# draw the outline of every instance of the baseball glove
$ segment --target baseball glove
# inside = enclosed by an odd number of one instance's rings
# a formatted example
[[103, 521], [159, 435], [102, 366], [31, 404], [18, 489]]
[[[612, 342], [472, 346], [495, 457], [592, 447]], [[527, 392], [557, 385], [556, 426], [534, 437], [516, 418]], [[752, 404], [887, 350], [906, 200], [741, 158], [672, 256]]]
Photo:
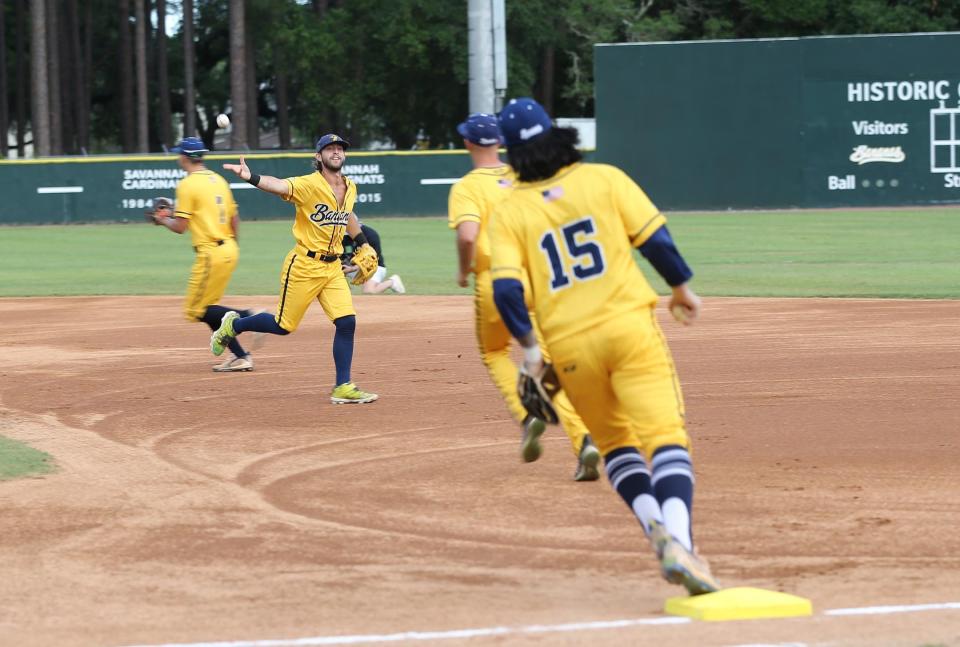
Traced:
[[378, 258], [376, 252], [370, 244], [364, 244], [356, 250], [350, 260], [350, 264], [357, 267], [357, 272], [351, 282], [356, 285], [361, 285], [371, 278], [377, 270], [378, 264]]
[[552, 401], [555, 396], [561, 389], [556, 372], [552, 364], [545, 363], [542, 370], [536, 375], [529, 373], [525, 366], [521, 365], [517, 387], [519, 397], [528, 414], [541, 419], [550, 424], [558, 424], [559, 420], [557, 413]]
[[174, 201], [169, 198], [163, 197], [157, 197], [152, 199], [152, 208], [145, 211], [144, 217], [146, 221], [157, 225], [161, 224], [157, 221], [163, 218], [173, 216], [173, 211]]

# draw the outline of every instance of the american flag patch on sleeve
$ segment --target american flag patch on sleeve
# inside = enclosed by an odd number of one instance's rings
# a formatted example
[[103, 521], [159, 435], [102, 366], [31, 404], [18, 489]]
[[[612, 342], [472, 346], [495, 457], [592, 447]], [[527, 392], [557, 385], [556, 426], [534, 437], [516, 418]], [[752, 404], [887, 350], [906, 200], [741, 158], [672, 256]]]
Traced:
[[559, 199], [563, 197], [564, 191], [561, 186], [557, 186], [543, 191], [542, 195], [546, 203], [547, 202], [551, 202]]

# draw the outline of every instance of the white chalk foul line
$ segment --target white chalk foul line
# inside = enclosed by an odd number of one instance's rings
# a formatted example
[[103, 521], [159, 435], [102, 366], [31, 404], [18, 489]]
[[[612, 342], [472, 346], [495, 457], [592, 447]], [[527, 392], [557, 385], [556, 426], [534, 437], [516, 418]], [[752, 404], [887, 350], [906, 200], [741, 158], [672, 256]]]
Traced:
[[[517, 627], [496, 627], [440, 631], [414, 631], [398, 633], [308, 637], [304, 638], [190, 643], [169, 643], [153, 645], [140, 645], [134, 647], [296, 647], [382, 643], [406, 641], [423, 641], [446, 640], [498, 636], [571, 632], [655, 625], [678, 625], [693, 622], [687, 617], [663, 617], [572, 623], [549, 625], [532, 625]], [[847, 608], [826, 610], [823, 614], [829, 616], [876, 615], [945, 610], [960, 610], [960, 602], [930, 604]], [[779, 643], [769, 647], [801, 647], [804, 643]], [[757, 645], [742, 645], [738, 647], [764, 647]]]
[[960, 602], [951, 602], [949, 603], [923, 604], [917, 605], [883, 606], [858, 608], [834, 609], [825, 611], [824, 614], [830, 616], [873, 615], [901, 613], [907, 613], [927, 611], [960, 609]]
[[584, 631], [602, 629], [611, 629], [644, 625], [660, 625], [683, 624], [691, 622], [690, 618], [678, 617], [665, 617], [561, 624], [557, 625], [534, 625], [519, 627], [496, 627], [442, 631], [414, 631], [390, 634], [378, 634], [310, 637], [294, 639], [277, 639], [246, 641], [235, 641], [200, 643], [183, 643], [156, 645], [143, 645], [135, 647], [289, 647], [381, 643], [405, 641], [422, 641], [458, 639], [510, 635]]

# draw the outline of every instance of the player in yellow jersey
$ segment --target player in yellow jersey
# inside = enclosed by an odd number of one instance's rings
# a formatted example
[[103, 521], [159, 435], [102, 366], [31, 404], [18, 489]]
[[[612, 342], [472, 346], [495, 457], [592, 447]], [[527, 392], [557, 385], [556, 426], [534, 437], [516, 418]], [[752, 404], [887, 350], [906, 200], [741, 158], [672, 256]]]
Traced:
[[333, 342], [333, 353], [336, 376], [330, 399], [334, 404], [369, 403], [379, 398], [376, 394], [363, 391], [350, 381], [356, 320], [350, 289], [341, 267], [340, 257], [344, 233], [348, 232], [359, 249], [353, 258], [356, 263], [359, 254], [374, 262], [369, 274], [376, 270], [376, 255], [364, 237], [353, 210], [357, 192], [356, 185], [341, 173], [349, 143], [335, 134], [328, 134], [318, 139], [314, 161], [315, 173], [284, 179], [252, 173], [242, 156], [239, 164], [223, 164], [225, 168], [259, 189], [279, 196], [295, 205], [296, 211], [293, 232], [296, 244], [286, 257], [281, 268], [279, 301], [276, 316], [267, 313], [241, 318], [228, 313], [211, 338], [211, 348], [214, 354], [222, 353], [224, 346], [238, 335], [247, 331], [286, 335], [298, 327], [309, 305], [316, 299], [336, 329]]
[[[575, 130], [554, 127], [545, 110], [532, 99], [512, 100], [500, 114], [499, 122], [518, 183], [494, 213], [491, 232], [492, 266], [495, 300], [505, 323], [524, 348], [523, 373], [546, 380], [554, 374], [593, 434], [612, 485], [640, 521], [659, 558], [662, 573], [668, 581], [684, 585], [692, 596], [719, 589], [706, 564], [694, 552], [691, 517], [694, 479], [680, 386], [667, 344], [654, 316], [657, 297], [633, 260], [636, 247], [673, 289], [669, 308], [681, 310], [687, 324], [696, 320], [702, 303], [688, 285], [692, 274], [673, 242], [662, 215], [643, 192], [623, 171], [608, 165], [582, 163]], [[554, 365], [548, 372], [528, 317], [523, 275], [529, 276], [531, 302]]]
[[[196, 256], [189, 281], [184, 306], [184, 316], [191, 321], [203, 321], [214, 331], [218, 328], [223, 317], [229, 311], [243, 316], [251, 315], [253, 311], [231, 308], [216, 304], [223, 295], [238, 261], [239, 254], [237, 235], [239, 222], [237, 206], [228, 183], [219, 175], [205, 168], [203, 156], [208, 150], [198, 137], [186, 137], [172, 151], [179, 153], [178, 163], [187, 174], [177, 185], [175, 202], [171, 211], [168, 199], [159, 198], [154, 200], [154, 209], [150, 213], [154, 223], [179, 234], [189, 230]], [[230, 344], [231, 355], [212, 369], [218, 372], [250, 371], [254, 368], [252, 356], [234, 339]]]
[[[475, 329], [481, 358], [496, 386], [504, 398], [511, 415], [524, 427], [520, 454], [527, 463], [538, 459], [542, 450], [539, 439], [546, 427], [544, 421], [526, 414], [517, 395], [517, 367], [510, 358], [509, 348], [510, 334], [499, 315], [494, 303], [490, 266], [489, 219], [496, 205], [506, 198], [513, 183], [513, 172], [499, 157], [500, 134], [496, 116], [475, 112], [457, 127], [470, 154], [474, 169], [451, 187], [448, 206], [448, 226], [456, 231], [459, 266], [457, 280], [459, 286], [468, 288], [468, 276], [473, 271], [475, 283]], [[564, 429], [570, 438], [578, 464], [574, 476], [576, 481], [593, 481], [599, 478], [598, 466], [600, 455], [580, 417], [561, 392], [554, 401]]]

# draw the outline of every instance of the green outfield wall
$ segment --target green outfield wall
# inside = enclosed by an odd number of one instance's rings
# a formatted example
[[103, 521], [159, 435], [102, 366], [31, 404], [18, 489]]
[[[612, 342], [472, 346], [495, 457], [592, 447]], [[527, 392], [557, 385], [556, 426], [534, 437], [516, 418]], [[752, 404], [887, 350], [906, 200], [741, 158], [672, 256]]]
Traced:
[[[176, 182], [185, 174], [180, 169], [175, 155], [145, 155], [141, 156], [99, 156], [0, 161], [0, 186], [8, 198], [0, 203], [0, 224], [23, 224], [139, 220], [154, 196], [174, 196]], [[472, 167], [467, 151], [405, 152], [354, 152], [349, 155], [343, 171], [358, 184], [358, 198], [355, 209], [358, 216], [405, 216], [446, 214], [449, 186]], [[212, 154], [207, 157], [208, 167], [222, 173], [231, 183], [243, 218], [279, 218], [293, 216], [293, 208], [279, 198], [255, 189], [222, 169], [223, 162], [237, 162], [237, 154]], [[313, 155], [308, 152], [295, 153], [252, 153], [245, 156], [249, 165], [260, 174], [288, 177], [312, 172]]]
[[595, 47], [597, 159], [623, 167], [663, 209], [697, 209], [888, 206], [955, 203], [960, 196], [960, 33], [603, 45]]

